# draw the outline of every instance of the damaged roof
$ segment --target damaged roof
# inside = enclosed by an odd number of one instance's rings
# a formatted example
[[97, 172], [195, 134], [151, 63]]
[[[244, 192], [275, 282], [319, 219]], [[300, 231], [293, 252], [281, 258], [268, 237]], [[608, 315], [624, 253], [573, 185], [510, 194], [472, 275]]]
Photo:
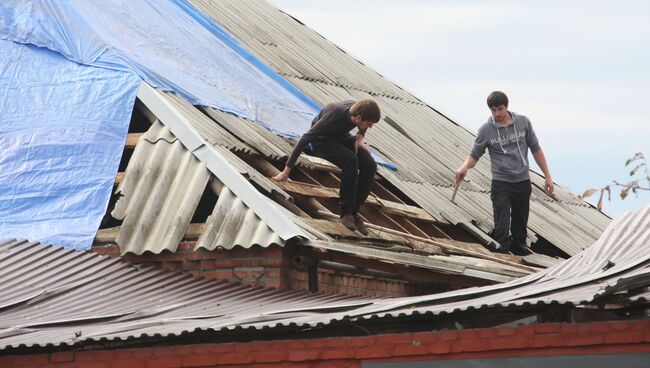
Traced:
[[[139, 138], [125, 172], [116, 189], [119, 196], [111, 215], [122, 222], [118, 228], [111, 229], [123, 253], [141, 254], [145, 252], [159, 253], [165, 250], [174, 252], [191, 227], [198, 234], [195, 248], [209, 249], [276, 245], [283, 246], [287, 240], [294, 239], [300, 245], [321, 251], [325, 250], [378, 261], [387, 261], [410, 267], [491, 282], [501, 282], [526, 275], [539, 269], [508, 256], [494, 255], [478, 244], [445, 239], [421, 238], [411, 235], [410, 239], [403, 239], [409, 234], [370, 224], [371, 237], [363, 238], [338, 223], [331, 212], [321, 213], [316, 219], [303, 212], [292, 212], [275, 202], [290, 203], [296, 194], [338, 198], [337, 189], [292, 182], [279, 186], [227, 148], [248, 154], [259, 153], [245, 143], [239, 144], [234, 136], [213, 122], [221, 144], [211, 145], [200, 130], [210, 131], [208, 126], [198, 129], [207, 117], [196, 113], [192, 106], [175, 96], [162, 93], [144, 84], [138, 94], [139, 103], [153, 123]], [[368, 202], [389, 212], [396, 211], [421, 220], [435, 221], [427, 212], [419, 208], [372, 196]], [[192, 223], [204, 192], [211, 192], [216, 198], [209, 214], [202, 223]]]
[[336, 100], [372, 97], [378, 101], [385, 116], [366, 138], [375, 151], [398, 167], [397, 172], [380, 166], [372, 194], [360, 212], [372, 232], [367, 239], [337, 223], [338, 176], [336, 168], [323, 160], [303, 154], [290, 182], [281, 185], [270, 180], [292, 150], [292, 143], [273, 134], [254, 122], [210, 108], [196, 107], [175, 95], [159, 92], [144, 83], [138, 95], [138, 104], [151, 125], [140, 137], [116, 189], [117, 201], [111, 213], [119, 222], [119, 228], [99, 230], [98, 239], [110, 229], [123, 253], [175, 251], [180, 241], [191, 231], [199, 238], [196, 246], [208, 249], [275, 245], [284, 246], [288, 240], [304, 246], [432, 270], [436, 272], [501, 283], [559, 262], [559, 258], [576, 254], [595, 241], [609, 222], [609, 218], [558, 185], [553, 199], [543, 194], [543, 179], [536, 173], [531, 173], [533, 185], [528, 241], [536, 247], [533, 254], [525, 258], [491, 253], [492, 210], [489, 195], [490, 183], [489, 158], [482, 159], [463, 184], [454, 203], [449, 200], [453, 191], [454, 171], [465, 158], [474, 141], [472, 133], [361, 63], [298, 21], [263, 1], [196, 1], [192, 3], [226, 28], [257, 57], [321, 105]]
[[0, 349], [23, 348], [124, 341], [145, 341], [149, 338], [162, 339], [208, 332], [249, 331], [252, 340], [261, 333], [279, 329], [297, 332], [309, 329], [333, 327], [352, 321], [358, 325], [390, 319], [405, 329], [412, 327], [411, 318], [425, 318], [429, 315], [449, 315], [468, 310], [492, 311], [525, 307], [533, 314], [559, 305], [596, 310], [624, 311], [632, 305], [647, 311], [648, 306], [647, 291], [650, 286], [650, 256], [647, 251], [650, 241], [650, 205], [634, 213], [625, 215], [613, 222], [593, 245], [570, 259], [535, 274], [501, 284], [423, 296], [386, 299], [315, 294], [247, 287], [232, 283], [209, 281], [180, 272], [138, 267], [120, 260], [91, 253], [23, 241], [10, 241], [0, 244], [0, 308]]

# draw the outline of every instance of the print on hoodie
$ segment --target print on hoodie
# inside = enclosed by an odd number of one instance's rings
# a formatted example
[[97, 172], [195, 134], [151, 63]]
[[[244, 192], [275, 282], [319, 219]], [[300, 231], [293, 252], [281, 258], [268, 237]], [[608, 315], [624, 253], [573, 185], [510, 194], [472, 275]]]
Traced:
[[539, 143], [530, 121], [527, 117], [509, 111], [512, 118], [512, 123], [505, 127], [500, 125], [491, 117], [479, 129], [474, 146], [470, 154], [476, 161], [485, 153], [486, 147], [489, 153], [491, 164], [492, 179], [514, 183], [529, 180], [528, 150], [535, 154], [540, 148]]

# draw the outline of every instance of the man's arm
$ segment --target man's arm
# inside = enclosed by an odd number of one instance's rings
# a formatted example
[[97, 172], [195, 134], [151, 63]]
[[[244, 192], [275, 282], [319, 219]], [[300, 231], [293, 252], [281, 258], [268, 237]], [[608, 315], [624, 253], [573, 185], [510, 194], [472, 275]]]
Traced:
[[545, 177], [545, 191], [548, 195], [552, 195], [554, 192], [554, 186], [548, 166], [542, 148], [534, 152], [533, 156], [536, 162], [542, 171]]
[[365, 150], [366, 152], [370, 153], [370, 151], [368, 147], [364, 142], [364, 136], [365, 135], [360, 132], [356, 135], [355, 140], [355, 153], [358, 153], [358, 150], [361, 149]]
[[469, 169], [473, 168], [476, 164], [479, 161], [471, 155], [468, 155], [468, 156], [462, 165], [457, 169], [456, 174], [456, 182], [463, 180], [467, 173]]
[[288, 159], [284, 169], [278, 174], [272, 177], [272, 179], [281, 182], [287, 181], [290, 173], [298, 158], [306, 146], [325, 131], [331, 115], [331, 109], [328, 104], [318, 115], [315, 119], [318, 119], [307, 132], [302, 135], [300, 139], [294, 147]]
[[487, 141], [484, 133], [484, 129], [485, 128], [481, 127], [478, 132], [477, 136], [476, 136], [474, 145], [470, 153], [462, 165], [457, 169], [456, 174], [456, 183], [464, 179], [469, 169], [474, 168], [480, 158], [485, 152], [487, 145]]
[[294, 147], [283, 170], [276, 175], [271, 178], [274, 180], [280, 182], [285, 182], [288, 180], [290, 173], [298, 158], [304, 149], [307, 144], [310, 143], [313, 135], [311, 131], [313, 127], [306, 133], [305, 133]]

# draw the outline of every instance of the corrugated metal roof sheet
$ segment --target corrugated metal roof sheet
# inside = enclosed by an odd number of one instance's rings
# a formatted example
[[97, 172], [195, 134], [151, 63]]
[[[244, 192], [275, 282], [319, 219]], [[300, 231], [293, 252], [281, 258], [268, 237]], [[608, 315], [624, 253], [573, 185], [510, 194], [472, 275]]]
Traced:
[[295, 331], [352, 320], [359, 325], [366, 319], [452, 313], [459, 311], [554, 303], [574, 305], [605, 302], [612, 296], [619, 305], [628, 297], [643, 301], [643, 292], [650, 284], [650, 205], [633, 214], [628, 214], [613, 222], [595, 244], [572, 258], [538, 273], [501, 284], [424, 296], [384, 299], [311, 294], [270, 289], [257, 289], [228, 283], [205, 281], [184, 273], [137, 267], [100, 255], [21, 241], [10, 241], [0, 244], [0, 348], [71, 345], [87, 341], [108, 341], [143, 338], [177, 336], [195, 331], [216, 331], [240, 328], [289, 328]]
[[364, 318], [432, 313], [439, 314], [473, 309], [556, 303], [576, 305], [602, 301], [603, 297], [616, 295], [619, 303], [626, 298], [626, 291], [637, 293], [634, 289], [640, 286], [650, 286], [650, 253], [646, 252], [650, 244], [650, 205], [632, 214], [627, 214], [614, 221], [594, 244], [573, 257], [557, 265], [528, 276], [502, 284], [414, 298], [403, 298], [389, 307], [384, 305], [378, 309], [369, 308], [357, 313]]
[[[219, 199], [212, 214], [206, 222], [205, 230], [201, 235], [197, 246], [212, 249], [218, 246], [224, 247], [283, 244], [285, 240], [297, 235], [307, 237], [313, 237], [283, 214], [277, 205], [257, 191], [247, 180], [252, 181], [269, 194], [276, 193], [285, 199], [291, 197], [269, 179], [262, 176], [231, 152], [227, 148], [250, 150], [249, 146], [241, 142], [192, 106], [172, 95], [158, 92], [143, 84], [138, 95], [144, 103], [158, 119], [141, 138], [129, 162], [124, 177], [116, 192], [121, 194], [112, 213], [113, 217], [123, 221], [116, 240], [123, 253], [143, 254], [146, 250], [157, 254], [166, 249], [174, 252], [186, 232], [208, 183], [211, 177]], [[201, 135], [192, 130], [196, 126], [213, 134], [216, 146], [206, 146]], [[174, 128], [185, 137], [178, 137], [173, 133]], [[225, 185], [224, 180], [228, 180], [230, 185]]]
[[152, 126], [141, 138], [132, 156], [123, 179], [115, 192], [122, 194], [111, 214], [115, 218], [123, 221], [116, 241], [120, 246], [122, 253], [130, 252], [138, 254], [148, 251], [159, 253], [166, 249], [174, 252], [186, 232], [210, 177], [210, 172], [169, 130], [159, 122], [155, 122]]
[[[207, 142], [214, 146], [220, 146], [239, 151], [251, 152], [251, 148], [248, 144], [236, 138], [231, 134], [188, 102], [172, 93], [165, 93], [160, 95], [168, 103], [194, 127]], [[222, 114], [229, 115], [224, 113]]]
[[90, 253], [20, 241], [10, 241], [0, 245], [0, 304], [3, 308], [0, 318], [0, 343], [3, 347], [24, 345], [71, 344], [89, 339], [98, 340], [105, 338], [111, 340], [159, 334], [164, 336], [197, 329], [234, 328], [248, 321], [282, 319], [283, 311], [293, 315], [323, 312], [336, 308], [352, 308], [369, 302], [363, 298], [325, 295], [306, 295], [302, 293], [245, 287], [237, 284], [209, 281], [193, 277], [186, 273], [165, 271], [129, 265], [119, 260]]
[[[205, 227], [197, 242], [197, 248], [201, 247], [212, 250], [218, 247], [231, 248], [238, 245], [248, 248], [254, 245], [266, 247], [272, 245], [283, 245], [284, 241], [261, 219], [220, 181], [214, 177], [200, 161], [160, 122], [156, 121], [142, 137], [135, 150], [123, 179], [116, 191], [122, 195], [117, 202], [112, 214], [115, 218], [123, 221], [116, 241], [124, 254], [129, 252], [139, 254], [149, 251], [155, 253], [165, 250], [175, 251], [187, 230], [202, 195], [211, 177], [212, 181], [211, 188], [219, 197], [212, 213], [205, 222]], [[259, 176], [258, 181], [265, 183], [269, 191], [284, 192], [267, 179]], [[230, 162], [237, 162], [236, 157], [224, 148], [221, 153], [230, 154]], [[240, 169], [245, 169], [244, 162], [239, 162]]]
[[[458, 208], [449, 208], [449, 200], [455, 169], [463, 162], [473, 143], [474, 135], [358, 61], [315, 32], [261, 0], [243, 2], [231, 0], [210, 1], [192, 0], [193, 4], [227, 28], [250, 50], [322, 106], [334, 100], [372, 97], [378, 100], [387, 119], [376, 126], [366, 139], [379, 152], [400, 167], [395, 173], [380, 168], [379, 173], [435, 216], [440, 217], [443, 211], [456, 223], [476, 223], [483, 232], [488, 232], [492, 225], [491, 205], [488, 193], [490, 189], [490, 171], [489, 156], [481, 160], [461, 188], [459, 196], [472, 200], [460, 201]], [[538, 174], [531, 174], [534, 187], [529, 225], [531, 241], [536, 239], [536, 233], [569, 254], [574, 254], [596, 240], [611, 219], [578, 199], [558, 184], [554, 200], [543, 194], [543, 180]], [[284, 144], [273, 149], [274, 140], [268, 132], [258, 131], [253, 134], [241, 130], [233, 133], [270, 157], [279, 157], [279, 152], [288, 152]], [[572, 229], [567, 228], [567, 224], [574, 224]]]
[[225, 186], [220, 181], [216, 180], [211, 184], [218, 196], [218, 200], [212, 213], [206, 221], [204, 230], [196, 244], [196, 248], [204, 248], [211, 250], [221, 247], [228, 249], [238, 246], [249, 248], [254, 245], [265, 247], [272, 245], [284, 245], [284, 241], [274, 232], [249, 208]]

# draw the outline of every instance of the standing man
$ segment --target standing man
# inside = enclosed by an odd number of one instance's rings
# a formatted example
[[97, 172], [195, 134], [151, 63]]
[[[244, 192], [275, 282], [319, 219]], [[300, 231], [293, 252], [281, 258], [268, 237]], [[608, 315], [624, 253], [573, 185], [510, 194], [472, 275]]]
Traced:
[[[283, 171], [272, 178], [280, 182], [286, 181], [299, 156], [307, 144], [311, 144], [314, 153], [331, 162], [341, 169], [340, 197], [339, 202], [341, 210], [340, 214], [342, 223], [351, 230], [357, 230], [364, 235], [368, 235], [368, 230], [359, 216], [358, 211], [369, 195], [372, 183], [377, 166], [367, 146], [364, 142], [364, 136], [367, 130], [380, 120], [380, 109], [375, 101], [368, 99], [357, 101], [344, 101], [327, 104], [312, 121], [311, 128], [303, 135], [294, 148]], [[359, 129], [355, 137], [348, 133], [355, 127]]]
[[[491, 116], [486, 123], [481, 126], [476, 137], [474, 146], [466, 160], [456, 171], [456, 180], [460, 182], [466, 175], [468, 170], [474, 167], [487, 148], [491, 159], [492, 182], [491, 187], [491, 198], [493, 206], [494, 226], [492, 237], [501, 245], [496, 251], [504, 253], [510, 251], [521, 256], [527, 254], [526, 247], [527, 227], [531, 186], [527, 156], [529, 147], [536, 162], [545, 175], [545, 190], [548, 195], [553, 195], [554, 185], [544, 155], [529, 119], [508, 110], [508, 99], [504, 92], [496, 91], [487, 96], [487, 104], [491, 112]], [[512, 235], [509, 238], [509, 229]]]

